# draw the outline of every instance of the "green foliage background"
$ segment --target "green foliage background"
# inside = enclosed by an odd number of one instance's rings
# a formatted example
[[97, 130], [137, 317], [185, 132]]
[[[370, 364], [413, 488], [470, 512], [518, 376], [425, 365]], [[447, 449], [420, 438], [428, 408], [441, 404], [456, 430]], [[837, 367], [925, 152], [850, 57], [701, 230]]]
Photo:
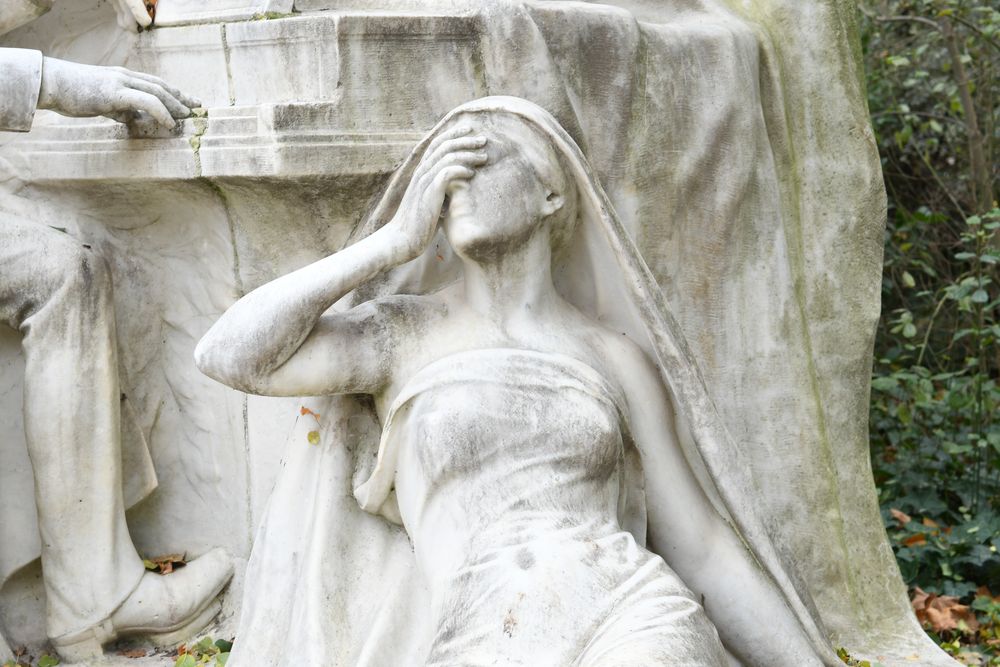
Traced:
[[885, 520], [906, 584], [930, 592], [956, 596], [974, 608], [982, 625], [978, 632], [962, 628], [936, 636], [947, 649], [969, 664], [1000, 665], [1000, 607], [983, 588], [1000, 597], [1000, 276], [1000, 212], [995, 201], [998, 172], [996, 160], [1000, 90], [1000, 0], [863, 0], [859, 3], [871, 117], [880, 150], [889, 202], [882, 292], [883, 314], [877, 336], [871, 409], [871, 454]]

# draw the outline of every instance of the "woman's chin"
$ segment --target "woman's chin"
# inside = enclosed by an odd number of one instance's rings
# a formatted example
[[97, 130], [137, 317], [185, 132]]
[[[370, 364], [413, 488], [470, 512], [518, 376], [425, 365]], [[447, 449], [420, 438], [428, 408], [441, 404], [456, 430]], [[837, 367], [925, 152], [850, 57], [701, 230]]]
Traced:
[[461, 254], [467, 249], [472, 250], [496, 234], [477, 222], [473, 216], [463, 215], [459, 211], [449, 210], [448, 216], [446, 217], [442, 226], [446, 236], [455, 251]]
[[448, 238], [453, 249], [460, 257], [476, 261], [481, 261], [492, 258], [501, 253], [505, 241], [493, 234], [480, 233], [482, 234], [464, 234], [456, 238]]

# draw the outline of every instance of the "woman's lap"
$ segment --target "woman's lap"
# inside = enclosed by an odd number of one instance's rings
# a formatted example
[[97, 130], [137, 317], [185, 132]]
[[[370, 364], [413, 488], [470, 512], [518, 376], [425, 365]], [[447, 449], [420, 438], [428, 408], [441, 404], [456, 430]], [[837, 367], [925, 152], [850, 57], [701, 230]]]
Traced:
[[[532, 590], [521, 578], [522, 573], [504, 567], [485, 576], [483, 571], [456, 588], [464, 592], [444, 608], [443, 622], [426, 664], [430, 667], [625, 667], [668, 665], [672, 667], [725, 667], [729, 664], [715, 628], [692, 594], [662, 559], [624, 539], [629, 548], [622, 551], [623, 539], [616, 535], [597, 540], [623, 556], [632, 566], [619, 561], [600, 571], [601, 588], [592, 587], [598, 582], [586, 573], [573, 571], [572, 558], [562, 562], [563, 582], [551, 596], [519, 593]], [[559, 602], [535, 604], [548, 597]]]

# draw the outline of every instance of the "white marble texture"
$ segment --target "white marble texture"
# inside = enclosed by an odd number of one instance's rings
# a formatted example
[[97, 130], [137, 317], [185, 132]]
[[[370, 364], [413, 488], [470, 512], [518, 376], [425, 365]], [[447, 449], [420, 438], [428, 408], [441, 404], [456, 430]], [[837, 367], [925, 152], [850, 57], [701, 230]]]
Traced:
[[[177, 80], [209, 106], [208, 119], [190, 119], [162, 139], [131, 138], [112, 122], [36, 117], [32, 134], [0, 138], [7, 207], [32, 210], [43, 223], [64, 226], [97, 243], [111, 264], [124, 322], [123, 366], [141, 401], [137, 411], [150, 441], [162, 488], [139, 512], [137, 541], [144, 550], [169, 542], [197, 551], [221, 539], [244, 559], [281, 455], [301, 438], [282, 439], [301, 419], [296, 400], [250, 399], [200, 380], [188, 356], [210, 323], [241, 293], [336, 250], [369, 209], [395, 166], [439, 117], [462, 102], [500, 92], [526, 97], [550, 110], [579, 143], [663, 290], [700, 366], [711, 396], [762, 487], [758, 501], [783, 562], [812, 596], [834, 643], [887, 664], [952, 664], [920, 638], [880, 523], [867, 460], [867, 386], [878, 294], [884, 195], [857, 70], [852, 2], [780, 0], [582, 3], [530, 2], [299, 0], [295, 17], [228, 24], [222, 4], [218, 19], [122, 34], [108, 3], [90, 0], [64, 4], [3, 42], [83, 61], [128, 65]], [[257, 82], [250, 72], [260, 67], [268, 78]], [[13, 633], [30, 640], [30, 626]], [[189, 460], [207, 467], [192, 474]]]

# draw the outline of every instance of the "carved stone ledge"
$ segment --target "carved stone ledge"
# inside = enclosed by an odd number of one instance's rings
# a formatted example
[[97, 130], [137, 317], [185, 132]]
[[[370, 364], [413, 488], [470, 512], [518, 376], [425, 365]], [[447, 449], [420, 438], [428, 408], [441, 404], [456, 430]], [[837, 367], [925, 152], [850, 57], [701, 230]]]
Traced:
[[21, 179], [30, 182], [185, 181], [201, 178], [265, 178], [288, 179], [388, 173], [420, 138], [420, 133], [404, 130], [371, 132], [343, 131], [316, 122], [331, 112], [332, 104], [304, 104], [212, 108], [206, 118], [186, 119], [169, 137], [131, 138], [124, 127], [111, 121], [100, 120], [61, 122], [40, 126], [30, 135], [12, 141], [4, 153], [19, 165]]
[[131, 136], [126, 128], [106, 119], [78, 120], [41, 113], [31, 134], [10, 139], [3, 154], [19, 165], [21, 178], [29, 182], [110, 182], [272, 177], [281, 179], [387, 173], [446, 109], [485, 93], [475, 20], [465, 16], [438, 14], [365, 14], [328, 11], [282, 19], [159, 28], [142, 34], [127, 66], [184, 83], [185, 90], [200, 98], [209, 110], [207, 117], [186, 119], [174, 131], [143, 138]]

